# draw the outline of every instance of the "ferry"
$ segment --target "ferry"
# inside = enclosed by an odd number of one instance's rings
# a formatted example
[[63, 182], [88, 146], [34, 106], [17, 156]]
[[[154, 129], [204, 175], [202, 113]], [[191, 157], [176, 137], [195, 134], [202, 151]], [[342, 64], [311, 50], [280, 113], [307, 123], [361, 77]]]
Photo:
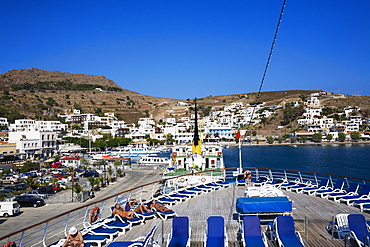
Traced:
[[150, 156], [143, 156], [138, 160], [138, 164], [143, 165], [156, 166], [160, 166], [167, 167], [171, 166], [171, 159], [168, 157]]
[[112, 150], [111, 153], [120, 157], [129, 157], [148, 156], [153, 156], [158, 155], [159, 151], [158, 150], [154, 150], [147, 147], [141, 146], [143, 147], [137, 146], [129, 146], [116, 150]]

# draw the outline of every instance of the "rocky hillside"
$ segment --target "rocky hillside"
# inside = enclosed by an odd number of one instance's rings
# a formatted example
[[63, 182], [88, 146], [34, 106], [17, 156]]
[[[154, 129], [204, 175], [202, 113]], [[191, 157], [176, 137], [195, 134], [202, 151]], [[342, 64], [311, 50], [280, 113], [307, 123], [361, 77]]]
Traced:
[[[58, 114], [64, 114], [70, 112], [74, 109], [80, 109], [85, 113], [93, 113], [100, 115], [105, 112], [113, 112], [118, 118], [130, 123], [135, 123], [141, 117], [152, 117], [158, 120], [170, 117], [189, 116], [192, 112], [188, 109], [193, 100], [187, 99], [173, 99], [147, 96], [121, 88], [111, 80], [101, 76], [65, 73], [57, 71], [47, 71], [39, 69], [24, 69], [20, 70], [13, 70], [0, 75], [0, 117], [7, 117], [11, 122], [20, 117], [36, 119], [56, 119]], [[240, 102], [247, 103], [256, 102], [257, 93], [245, 93], [234, 95], [212, 96], [198, 99], [199, 112], [206, 115], [211, 109], [215, 110], [220, 109], [224, 106], [234, 102]], [[340, 96], [330, 95], [319, 97], [323, 105], [334, 107], [357, 106], [362, 108], [362, 113], [366, 115], [370, 112], [370, 96]], [[290, 102], [300, 100], [300, 95], [308, 95], [319, 90], [291, 90], [289, 91], [263, 92], [258, 100], [268, 106], [277, 105], [283, 105]], [[271, 126], [267, 126], [269, 130], [274, 129], [279, 125], [281, 114], [277, 114], [277, 116], [269, 122]], [[176, 106], [177, 101], [188, 102], [188, 106]], [[262, 131], [267, 125], [258, 127]]]

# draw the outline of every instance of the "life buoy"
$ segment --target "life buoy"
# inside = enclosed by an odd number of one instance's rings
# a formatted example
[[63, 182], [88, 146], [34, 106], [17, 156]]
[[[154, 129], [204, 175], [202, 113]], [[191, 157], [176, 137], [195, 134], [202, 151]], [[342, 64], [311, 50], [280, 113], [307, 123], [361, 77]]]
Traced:
[[222, 152], [218, 152], [218, 156], [222, 157], [220, 156], [222, 156]]
[[97, 220], [100, 213], [100, 208], [96, 206], [96, 207], [93, 208], [90, 214], [90, 222], [92, 223], [96, 221]]
[[8, 242], [3, 246], [6, 247], [16, 247], [17, 246], [15, 242]]
[[171, 155], [171, 157], [176, 157], [177, 155], [176, 151], [175, 153], [174, 151]]
[[206, 182], [206, 178], [204, 177], [202, 177], [201, 180], [201, 182], [204, 182], [202, 183]]
[[178, 180], [182, 183], [185, 182], [185, 178], [180, 178], [180, 180]]

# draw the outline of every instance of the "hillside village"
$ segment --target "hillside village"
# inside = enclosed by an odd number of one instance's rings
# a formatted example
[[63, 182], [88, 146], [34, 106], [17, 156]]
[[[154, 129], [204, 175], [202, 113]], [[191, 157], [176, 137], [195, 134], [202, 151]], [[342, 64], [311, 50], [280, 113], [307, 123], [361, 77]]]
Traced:
[[[239, 130], [242, 143], [269, 143], [319, 142], [323, 141], [327, 142], [351, 140], [368, 140], [370, 136], [369, 128], [370, 120], [360, 114], [361, 108], [348, 106], [342, 109], [334, 109], [320, 104], [320, 98], [326, 92], [320, 92], [304, 96], [298, 101], [293, 101], [282, 105], [266, 105], [263, 101], [253, 105], [236, 102], [227, 105], [222, 109], [210, 109], [209, 116], [200, 116], [198, 113], [200, 136], [204, 143], [213, 142], [228, 145], [237, 143], [236, 135]], [[141, 118], [136, 124], [118, 120], [113, 113], [104, 113], [103, 117], [90, 113], [83, 113], [75, 109], [72, 114], [58, 115], [65, 121], [40, 121], [29, 119], [16, 119], [15, 123], [9, 124], [7, 118], [0, 118], [1, 129], [8, 129], [8, 135], [3, 137], [0, 144], [1, 158], [4, 162], [19, 159], [45, 159], [66, 152], [74, 152], [94, 148], [105, 149], [108, 145], [98, 146], [93, 144], [98, 142], [103, 143], [109, 138], [125, 138], [132, 144], [171, 144], [190, 143], [193, 137], [195, 113], [191, 114], [190, 117], [170, 117], [157, 121], [152, 118]], [[279, 111], [285, 113], [283, 117], [294, 121], [276, 126], [276, 129], [284, 129], [284, 135], [268, 135], [259, 133], [259, 129], [277, 116]], [[68, 143], [66, 137], [88, 140], [89, 146], [82, 147], [77, 143]], [[176, 105], [184, 108], [193, 110], [194, 105], [179, 101]]]

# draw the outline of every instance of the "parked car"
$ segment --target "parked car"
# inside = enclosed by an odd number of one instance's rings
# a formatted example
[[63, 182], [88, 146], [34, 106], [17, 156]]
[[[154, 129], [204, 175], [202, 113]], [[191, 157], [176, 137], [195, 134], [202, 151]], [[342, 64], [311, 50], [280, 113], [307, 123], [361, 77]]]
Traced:
[[49, 194], [55, 194], [56, 192], [51, 185], [46, 185], [39, 187], [38, 190], [44, 193]]
[[9, 189], [18, 191], [21, 190], [26, 190], [28, 187], [29, 186], [23, 183], [21, 183], [19, 184], [10, 185], [3, 188], [5, 189]]
[[3, 184], [14, 184], [19, 182], [20, 180], [18, 178], [11, 176], [4, 176], [6, 177], [2, 177], [1, 180]]
[[99, 177], [99, 173], [93, 170], [88, 170], [81, 174], [81, 177]]
[[60, 181], [57, 183], [62, 190], [66, 190], [68, 187], [64, 182]]
[[52, 174], [51, 177], [54, 178], [63, 179], [64, 177], [64, 175], [60, 173], [56, 174]]
[[53, 188], [54, 193], [61, 191], [61, 188], [59, 184], [55, 183], [53, 184], [48, 185], [51, 186], [52, 190]]
[[38, 190], [30, 190], [32, 191], [28, 191], [24, 194], [27, 195], [32, 195], [39, 198], [45, 199], [49, 197], [49, 194], [46, 193]]
[[28, 195], [22, 195], [15, 197], [15, 199], [13, 200], [17, 201], [20, 206], [23, 207], [31, 206], [36, 207], [45, 205], [45, 201], [43, 199], [35, 197], [36, 196]]

